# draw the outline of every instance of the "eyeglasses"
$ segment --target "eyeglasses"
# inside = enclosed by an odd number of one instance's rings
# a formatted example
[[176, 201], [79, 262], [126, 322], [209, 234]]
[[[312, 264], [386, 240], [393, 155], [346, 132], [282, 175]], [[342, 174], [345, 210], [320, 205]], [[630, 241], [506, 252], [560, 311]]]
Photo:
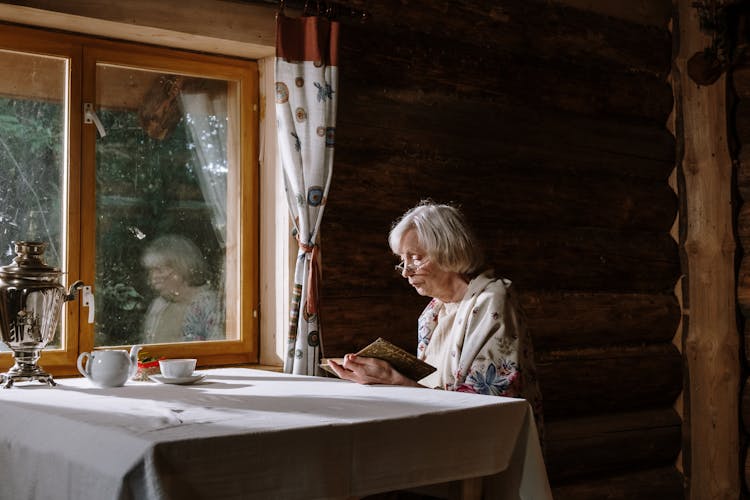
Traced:
[[409, 274], [413, 274], [420, 270], [424, 266], [429, 262], [426, 260], [412, 260], [411, 264], [407, 264], [403, 261], [393, 267], [401, 276], [405, 272]]

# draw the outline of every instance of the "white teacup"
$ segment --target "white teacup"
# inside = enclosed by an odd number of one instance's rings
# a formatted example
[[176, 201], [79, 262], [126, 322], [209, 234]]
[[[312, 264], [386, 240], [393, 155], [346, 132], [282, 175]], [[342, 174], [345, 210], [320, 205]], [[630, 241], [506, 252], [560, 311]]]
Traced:
[[195, 369], [197, 359], [168, 359], [159, 361], [160, 369], [163, 376], [169, 378], [182, 378], [191, 376]]

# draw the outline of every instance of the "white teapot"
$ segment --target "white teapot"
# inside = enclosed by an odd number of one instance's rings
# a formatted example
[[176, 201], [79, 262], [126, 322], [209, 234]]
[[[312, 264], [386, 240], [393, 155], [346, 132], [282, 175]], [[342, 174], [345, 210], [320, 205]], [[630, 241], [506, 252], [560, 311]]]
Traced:
[[[142, 347], [138, 345], [133, 345], [129, 353], [124, 350], [103, 350], [91, 352], [84, 352], [80, 354], [77, 360], [77, 366], [80, 373], [96, 385], [102, 387], [116, 387], [123, 386], [127, 380], [133, 376], [136, 372], [138, 367], [138, 353]], [[84, 368], [84, 361], [87, 357], [88, 359]]]

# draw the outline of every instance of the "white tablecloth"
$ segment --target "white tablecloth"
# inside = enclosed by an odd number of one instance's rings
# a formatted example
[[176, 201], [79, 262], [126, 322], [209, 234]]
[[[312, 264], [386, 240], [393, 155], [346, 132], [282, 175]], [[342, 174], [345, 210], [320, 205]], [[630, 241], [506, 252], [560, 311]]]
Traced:
[[414, 388], [359, 385], [334, 379], [298, 376], [248, 369], [230, 368], [205, 370], [206, 380], [188, 387], [132, 381], [122, 388], [98, 389], [85, 379], [58, 379], [56, 389], [32, 382], [0, 391], [0, 487], [2, 498], [94, 500], [119, 499], [305, 499], [344, 498], [471, 477], [496, 475], [505, 491], [490, 498], [552, 499], [529, 404], [522, 400]]

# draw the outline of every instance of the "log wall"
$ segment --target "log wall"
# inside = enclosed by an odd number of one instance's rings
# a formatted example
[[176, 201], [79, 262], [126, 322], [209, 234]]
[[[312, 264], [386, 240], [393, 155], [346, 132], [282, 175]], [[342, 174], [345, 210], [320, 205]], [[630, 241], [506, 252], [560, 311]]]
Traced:
[[[350, 0], [348, 4], [371, 11], [371, 22], [342, 26], [337, 143], [332, 189], [322, 227], [323, 273], [322, 314], [325, 355], [336, 356], [359, 349], [380, 335], [414, 351], [416, 318], [427, 302], [395, 274], [386, 238], [393, 220], [423, 198], [459, 204], [479, 233], [497, 272], [513, 280], [519, 291], [534, 341], [545, 407], [547, 467], [556, 498], [683, 498], [683, 476], [674, 468], [681, 446], [681, 417], [671, 408], [683, 385], [683, 358], [672, 342], [682, 314], [673, 290], [681, 274], [678, 245], [670, 235], [679, 204], [668, 180], [675, 167], [675, 141], [665, 125], [674, 104], [667, 78], [671, 66], [672, 42], [668, 26], [671, 1], [655, 2], [666, 15], [647, 23], [542, 0], [511, 0], [499, 2], [451, 1]], [[606, 2], [634, 15], [630, 0]]]
[[[678, 0], [679, 17], [674, 22], [678, 41], [672, 77], [676, 102], [674, 128], [677, 140], [678, 164], [677, 175], [682, 204], [680, 214], [680, 240], [685, 272], [681, 290], [684, 298], [684, 315], [689, 327], [681, 332], [681, 344], [686, 364], [683, 398], [685, 439], [683, 451], [689, 499], [741, 499], [739, 447], [740, 337], [737, 326], [736, 290], [737, 286], [736, 266], [734, 172], [728, 142], [727, 77], [721, 73], [711, 80], [704, 77], [691, 62], [697, 53], [700, 58], [712, 43], [704, 20], [692, 0]], [[733, 22], [735, 16], [727, 16], [727, 23]]]
[[[683, 476], [673, 467], [680, 449], [681, 418], [671, 407], [683, 381], [681, 355], [670, 343], [680, 321], [680, 304], [672, 292], [680, 274], [678, 247], [669, 234], [677, 213], [677, 200], [667, 181], [675, 165], [675, 142], [664, 126], [674, 102], [668, 79], [672, 46], [668, 25], [672, 1], [508, 0], [339, 0], [372, 13], [370, 23], [343, 25], [338, 127], [333, 186], [322, 229], [324, 261], [323, 330], [325, 353], [333, 356], [357, 349], [381, 334], [408, 349], [415, 349], [415, 320], [426, 301], [395, 275], [385, 237], [393, 220], [424, 197], [461, 204], [480, 235], [498, 272], [512, 279], [519, 290], [535, 344], [545, 402], [547, 464], [556, 499], [681, 499]], [[251, 58], [273, 54], [272, 0], [197, 0], [131, 1], [114, 8], [87, 0], [25, 0], [0, 4], [4, 20]]]

